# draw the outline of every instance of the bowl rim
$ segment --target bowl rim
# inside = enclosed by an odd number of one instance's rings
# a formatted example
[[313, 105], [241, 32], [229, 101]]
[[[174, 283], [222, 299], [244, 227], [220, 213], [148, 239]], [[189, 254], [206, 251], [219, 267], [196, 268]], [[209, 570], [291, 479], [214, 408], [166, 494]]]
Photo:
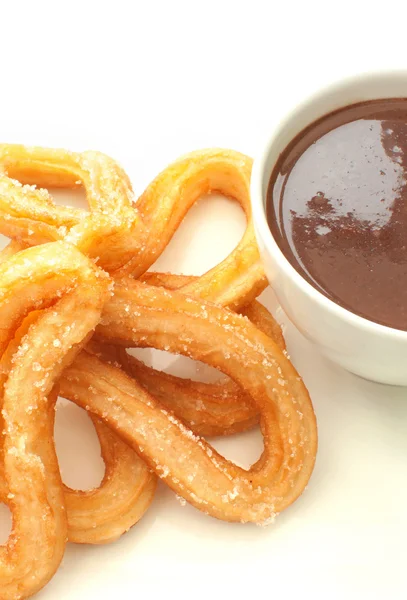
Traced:
[[[322, 87], [317, 91], [307, 97], [286, 113], [268, 133], [260, 146], [253, 163], [250, 186], [250, 192], [254, 226], [256, 234], [264, 245], [267, 251], [273, 258], [285, 277], [291, 280], [297, 288], [301, 289], [311, 302], [319, 305], [334, 317], [347, 323], [352, 326], [372, 334], [379, 334], [385, 337], [407, 342], [407, 332], [377, 323], [354, 313], [336, 303], [311, 285], [291, 264], [280, 249], [272, 234], [267, 222], [266, 207], [266, 200], [263, 196], [263, 184], [266, 176], [268, 181], [272, 170], [267, 169], [268, 158], [273, 147], [282, 132], [309, 107], [316, 101], [320, 102], [325, 97], [331, 96], [351, 86], [360, 87], [365, 81], [374, 79], [378, 81], [395, 80], [404, 80], [406, 84], [406, 98], [407, 96], [407, 70], [368, 71], [345, 78], [340, 79]], [[355, 102], [351, 102], [342, 106], [349, 106]], [[306, 123], [301, 129], [306, 128]], [[314, 119], [307, 124], [313, 123]]]

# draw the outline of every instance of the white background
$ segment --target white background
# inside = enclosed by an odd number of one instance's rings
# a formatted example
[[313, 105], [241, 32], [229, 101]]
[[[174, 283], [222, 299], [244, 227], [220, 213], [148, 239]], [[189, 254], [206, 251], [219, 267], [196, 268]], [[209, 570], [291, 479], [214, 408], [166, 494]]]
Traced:
[[[141, 192], [158, 171], [179, 155], [202, 146], [228, 146], [254, 156], [259, 143], [269, 127], [293, 105], [316, 88], [342, 76], [370, 69], [407, 67], [407, 9], [404, 2], [382, 2], [379, 9], [373, 2], [218, 1], [40, 2], [0, 3], [1, 99], [0, 140], [102, 150], [120, 160], [128, 170], [137, 192]], [[320, 448], [316, 470], [306, 494], [270, 528], [243, 527], [217, 522], [189, 507], [182, 508], [163, 486], [145, 518], [122, 540], [109, 548], [69, 547], [61, 570], [40, 597], [44, 600], [127, 599], [148, 592], [188, 599], [208, 593], [213, 597], [265, 596], [366, 599], [405, 598], [407, 467], [407, 391], [363, 382], [325, 363], [290, 326], [286, 331], [292, 357], [310, 389], [319, 420]], [[238, 209], [225, 200], [202, 202], [187, 219], [174, 244], [161, 262], [161, 268], [200, 273], [223, 257], [236, 241], [245, 224]], [[67, 482], [88, 486], [83, 477], [100, 476], [96, 446], [83, 420], [75, 427], [76, 413], [63, 408], [58, 418], [59, 449]], [[255, 434], [217, 445], [229, 455], [246, 462], [255, 459], [261, 445]]]

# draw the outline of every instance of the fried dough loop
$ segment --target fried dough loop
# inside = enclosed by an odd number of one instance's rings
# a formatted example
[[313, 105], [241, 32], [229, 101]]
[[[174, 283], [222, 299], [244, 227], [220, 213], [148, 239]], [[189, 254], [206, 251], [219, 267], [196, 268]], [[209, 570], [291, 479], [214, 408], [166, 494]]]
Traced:
[[149, 506], [155, 493], [157, 478], [147, 467], [131, 447], [124, 442], [116, 433], [96, 417], [92, 416], [92, 420], [101, 446], [101, 452], [105, 465], [105, 475], [99, 487], [88, 491], [81, 492], [64, 487], [65, 498], [68, 522], [68, 538], [70, 542], [89, 544], [98, 544], [109, 543], [116, 540], [138, 522]]
[[[265, 288], [266, 282], [255, 239], [251, 215], [249, 189], [252, 160], [242, 154], [229, 150], [210, 149], [198, 151], [178, 160], [162, 172], [148, 187], [136, 203], [128, 177], [115, 161], [100, 152], [76, 153], [58, 149], [47, 149], [0, 143], [0, 232], [29, 245], [65, 238], [90, 257], [97, 258], [99, 266], [110, 272], [118, 271], [118, 275], [140, 276], [148, 269], [164, 250], [191, 206], [203, 195], [215, 192], [234, 198], [241, 204], [248, 221], [246, 232], [235, 250], [223, 261], [200, 278], [185, 286], [185, 293], [196, 293], [210, 300], [222, 296], [222, 303], [238, 307], [248, 303]], [[35, 185], [73, 189], [83, 184], [91, 212], [87, 213], [82, 210], [56, 206], [45, 188], [37, 189]]]
[[[313, 470], [317, 445], [317, 430], [312, 404], [305, 386], [287, 357], [281, 329], [267, 310], [254, 299], [267, 285], [254, 236], [249, 191], [252, 159], [231, 150], [208, 149], [190, 153], [161, 172], [136, 202], [128, 176], [114, 160], [100, 152], [75, 152], [0, 144], [0, 231], [14, 240], [0, 255], [0, 371], [3, 414], [0, 474], [0, 498], [13, 512], [13, 530], [7, 546], [0, 550], [0, 599], [26, 598], [43, 587], [58, 568], [67, 541], [100, 545], [117, 539], [140, 519], [153, 499], [158, 476], [180, 496], [205, 513], [224, 521], [266, 523], [301, 495]], [[170, 241], [189, 209], [202, 195], [217, 191], [238, 201], [247, 216], [247, 229], [233, 253], [201, 277], [182, 276], [148, 271]], [[58, 393], [88, 411], [97, 432], [106, 469], [100, 487], [83, 492], [68, 488], [61, 481], [53, 440], [54, 407]], [[183, 355], [215, 367], [231, 379], [210, 384], [190, 381], [153, 370], [126, 352], [128, 348], [150, 347]], [[264, 451], [257, 462], [246, 471], [220, 455], [202, 436], [229, 435], [259, 424], [264, 437]], [[85, 188], [90, 211], [56, 206], [46, 188]]]
[[[197, 300], [178, 292], [152, 287], [134, 280], [131, 285], [116, 282], [114, 295], [105, 305], [102, 319], [96, 330], [96, 339], [126, 346], [153, 347], [184, 355], [218, 368], [233, 379], [248, 395], [259, 411], [264, 439], [264, 451], [261, 458], [247, 473], [223, 458], [165, 409], [151, 410], [157, 403], [146, 394], [138, 394], [131, 407], [136, 417], [132, 425], [130, 408], [123, 409], [120, 395], [114, 396], [114, 408], [107, 413], [98, 406], [98, 416], [105, 412], [107, 418], [136, 450], [142, 448], [142, 457], [159, 476], [163, 476], [161, 466], [165, 464], [165, 481], [180, 495], [199, 508], [218, 518], [235, 521], [264, 521], [293, 502], [303, 490], [313, 470], [317, 442], [315, 416], [307, 390], [291, 363], [271, 339], [251, 324], [248, 319], [216, 305]], [[64, 379], [76, 366], [76, 362], [64, 373]], [[97, 393], [97, 403], [104, 403], [102, 394]], [[229, 503], [220, 500], [236, 493]], [[130, 298], [137, 298], [137, 305], [129, 305]], [[88, 397], [88, 404], [93, 408], [93, 397]]]
[[[113, 271], [127, 262], [137, 251], [139, 242], [136, 233], [140, 225], [139, 213], [132, 208], [133, 194], [130, 182], [126, 174], [114, 160], [99, 152], [87, 152], [77, 153], [59, 149], [47, 149], [2, 143], [0, 147], [0, 198], [1, 232], [28, 245], [63, 239], [75, 245], [83, 252], [93, 258], [98, 258], [99, 265], [107, 271]], [[44, 187], [37, 189], [36, 185], [40, 186], [73, 189], [83, 186], [91, 212], [56, 205]]]
[[[8, 492], [5, 500], [13, 514], [13, 529], [6, 547], [0, 549], [0, 577], [2, 598], [26, 598], [42, 588], [54, 574], [63, 556], [67, 534], [67, 525], [63, 492], [53, 441], [53, 403], [48, 400], [62, 371], [73, 359], [97, 324], [108, 292], [108, 278], [72, 246], [61, 241], [22, 251], [0, 265], [0, 326], [1, 384], [3, 427], [4, 478]], [[7, 349], [24, 318], [33, 310], [41, 313], [30, 326], [13, 355], [7, 354]], [[76, 321], [71, 320], [73, 315], [81, 316]]]
[[[156, 486], [157, 478], [132, 449], [119, 438], [115, 432], [104, 425], [98, 418], [91, 416], [101, 447], [101, 452], [105, 465], [105, 474], [101, 483], [97, 488], [86, 491], [73, 490], [64, 485], [64, 494], [68, 523], [68, 541], [86, 544], [104, 544], [116, 540], [138, 522], [152, 501]], [[9, 372], [5, 362], [7, 355], [9, 364], [14, 350], [18, 349], [18, 343], [26, 332], [31, 318], [36, 316], [35, 312], [25, 318], [23, 325], [18, 331], [12, 343], [10, 343], [0, 363], [5, 373]], [[12, 242], [0, 253], [0, 263], [23, 249], [22, 243]], [[7, 490], [0, 475], [0, 499], [4, 500], [8, 492], [2, 493], [2, 489]]]

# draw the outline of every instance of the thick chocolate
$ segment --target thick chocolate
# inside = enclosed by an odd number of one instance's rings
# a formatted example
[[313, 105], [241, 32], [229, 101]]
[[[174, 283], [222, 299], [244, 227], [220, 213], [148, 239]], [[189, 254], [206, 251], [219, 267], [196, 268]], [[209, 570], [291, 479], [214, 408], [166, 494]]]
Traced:
[[295, 138], [282, 154], [271, 176], [268, 191], [267, 210], [270, 229], [283, 253], [298, 272], [317, 289], [338, 304], [361, 316], [381, 324], [407, 331], [407, 99], [386, 99], [352, 105], [330, 114], [315, 122]]

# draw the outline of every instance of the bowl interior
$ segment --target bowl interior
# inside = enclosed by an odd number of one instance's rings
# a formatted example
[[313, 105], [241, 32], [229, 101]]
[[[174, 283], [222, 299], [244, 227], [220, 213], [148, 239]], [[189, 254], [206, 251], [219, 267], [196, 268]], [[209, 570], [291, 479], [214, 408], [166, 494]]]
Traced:
[[290, 142], [306, 127], [316, 120], [333, 111], [354, 103], [378, 99], [407, 97], [407, 70], [402, 72], [369, 74], [355, 77], [333, 85], [316, 94], [297, 107], [280, 125], [270, 141], [263, 156], [262, 175], [262, 204], [265, 211], [267, 189], [272, 169], [281, 153]]
[[407, 339], [407, 332], [380, 325], [357, 315], [340, 306], [325, 296], [304, 279], [288, 261], [275, 241], [268, 226], [266, 212], [267, 191], [271, 172], [280, 155], [289, 143], [306, 127], [330, 112], [355, 103], [384, 98], [407, 98], [407, 71], [390, 72], [360, 75], [330, 86], [316, 94], [301, 104], [282, 121], [267, 140], [259, 157], [254, 164], [252, 179], [252, 206], [256, 232], [260, 245], [272, 254], [280, 269], [313, 300], [338, 317], [363, 329], [380, 331], [382, 335]]

